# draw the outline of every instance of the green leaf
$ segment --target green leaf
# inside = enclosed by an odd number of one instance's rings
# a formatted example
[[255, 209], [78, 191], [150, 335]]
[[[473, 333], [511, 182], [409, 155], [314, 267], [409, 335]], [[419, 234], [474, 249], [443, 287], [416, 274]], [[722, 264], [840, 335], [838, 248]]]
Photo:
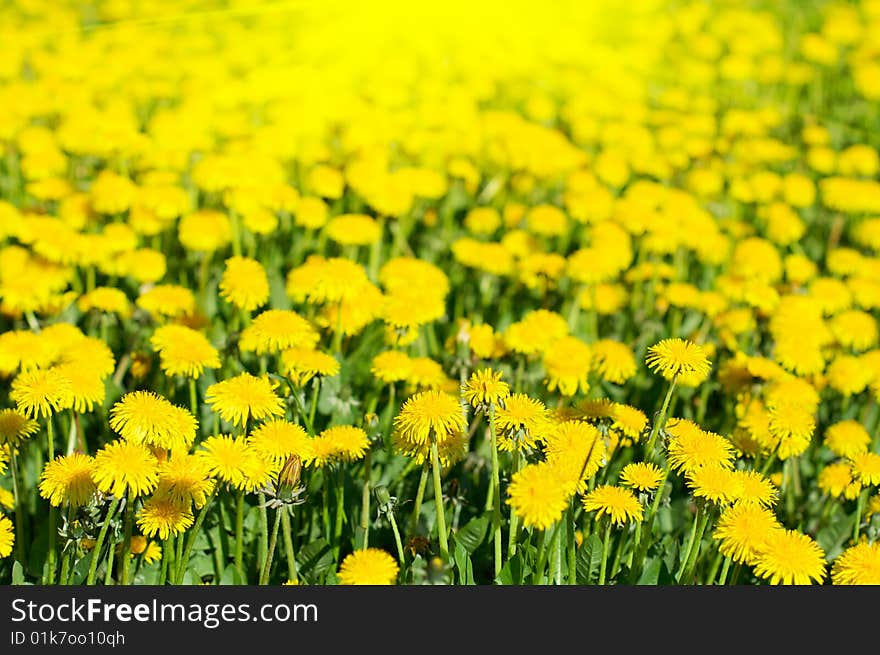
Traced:
[[332, 548], [330, 544], [324, 539], [318, 539], [310, 543], [299, 551], [298, 560], [301, 564], [299, 572], [308, 582], [315, 583], [319, 580], [320, 576], [333, 566], [334, 562]]
[[495, 582], [505, 585], [519, 585], [523, 583], [524, 575], [521, 552], [517, 552], [514, 556], [509, 559], [504, 565]]
[[230, 564], [224, 570], [221, 575], [219, 583], [221, 585], [240, 585], [244, 584], [241, 574], [235, 566]]
[[656, 585], [658, 582], [663, 561], [659, 558], [651, 558], [644, 567], [636, 585]]
[[456, 542], [454, 557], [455, 562], [460, 584], [467, 585], [475, 585], [472, 562], [469, 553], [464, 545], [460, 542]]
[[578, 551], [576, 568], [577, 570], [577, 580], [578, 584], [590, 584], [598, 579], [599, 568], [601, 564], [602, 542], [598, 535], [593, 532], [585, 541]]
[[23, 567], [19, 561], [15, 561], [12, 568], [12, 585], [22, 585], [26, 584], [25, 581]]
[[469, 554], [473, 554], [485, 538], [490, 519], [486, 516], [482, 516], [471, 521], [454, 533], [455, 540], [464, 546]]

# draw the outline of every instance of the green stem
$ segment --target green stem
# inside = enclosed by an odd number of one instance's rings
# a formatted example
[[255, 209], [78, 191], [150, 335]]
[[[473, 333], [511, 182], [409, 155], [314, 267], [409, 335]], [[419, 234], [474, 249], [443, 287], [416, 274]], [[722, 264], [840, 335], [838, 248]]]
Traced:
[[544, 570], [546, 562], [546, 530], [541, 530], [538, 537], [536, 565], [533, 573], [532, 580], [533, 585], [543, 584]]
[[17, 460], [17, 452], [15, 448], [10, 448], [11, 469], [13, 490], [13, 498], [15, 510], [15, 533], [16, 537], [15, 544], [15, 559], [24, 566], [23, 546], [26, 539], [24, 528], [23, 506], [19, 486], [19, 474]]
[[604, 585], [606, 580], [606, 575], [607, 559], [609, 548], [612, 524], [610, 520], [608, 520], [603, 541], [599, 578], [598, 585]]
[[724, 586], [726, 582], [731, 563], [731, 557], [727, 555], [724, 560], [719, 578], [716, 585]]
[[402, 545], [401, 537], [399, 531], [393, 511], [389, 511], [387, 514], [394, 534], [398, 557], [402, 571], [405, 565], [405, 557]]
[[264, 492], [258, 492], [260, 539], [258, 545], [258, 553], [257, 568], [258, 574], [262, 569], [267, 558], [269, 537], [268, 516], [268, 511], [266, 505], [266, 497]]
[[120, 584], [125, 585], [130, 585], [129, 575], [131, 562], [130, 549], [133, 528], [134, 508], [134, 500], [129, 494], [126, 500], [126, 504], [124, 510], [124, 532], [122, 550], [120, 554], [121, 561]]
[[665, 425], [667, 413], [671, 399], [677, 383], [677, 375], [673, 377], [666, 395], [660, 412], [654, 422], [647, 445], [647, 455], [652, 456], [656, 438]]
[[568, 585], [577, 585], [577, 565], [576, 540], [575, 535], [576, 529], [574, 513], [573, 500], [569, 504], [567, 511], [567, 522], [568, 526], [567, 535], [568, 539], [567, 543], [568, 569]]
[[237, 493], [236, 502], [235, 530], [234, 561], [234, 565], [239, 572], [244, 581], [245, 577], [243, 566], [243, 529], [244, 507], [244, 490], [240, 489]]
[[711, 507], [707, 508], [702, 508], [700, 520], [695, 539], [690, 550], [688, 559], [685, 570], [680, 582], [690, 584], [693, 578], [701, 547], [704, 533], [712, 514]]
[[[217, 486], [216, 484], [211, 494], [207, 499], [204, 506], [200, 509], [195, 521], [187, 536], [186, 545], [177, 563], [177, 573], [175, 577], [176, 584], [181, 584], [198, 534], [216, 495], [217, 491]], [[183, 533], [178, 536], [179, 541], [183, 541]], [[221, 531], [225, 528], [222, 525], [218, 527]], [[237, 545], [237, 553], [240, 550]]]
[[283, 506], [276, 509], [275, 520], [274, 520], [271, 534], [268, 545], [268, 549], [265, 562], [260, 579], [259, 584], [264, 585], [268, 583], [269, 576], [276, 546], [281, 517], [281, 515], [284, 510]]
[[[109, 507], [103, 523], [100, 529], [98, 537], [92, 551], [92, 556], [86, 580], [86, 585], [94, 585], [99, 559], [109, 526], [119, 504], [119, 498], [114, 497]], [[112, 548], [110, 559], [112, 562]]]
[[191, 412], [194, 417], [198, 418], [198, 398], [197, 393], [196, 382], [194, 378], [189, 378], [188, 380], [189, 394], [190, 398]]
[[[54, 584], [55, 578], [57, 525], [56, 524], [56, 508], [50, 504], [49, 507], [49, 523], [48, 546], [46, 569], [46, 584], [50, 585]], [[47, 417], [47, 438], [49, 462], [53, 461], [55, 457], [53, 426], [52, 416]]]
[[439, 540], [441, 555], [445, 562], [449, 562], [449, 555], [446, 524], [442, 493], [441, 472], [436, 435], [432, 439], [431, 453], [433, 474], [434, 496]]
[[334, 553], [334, 558], [338, 563], [339, 554], [341, 547], [341, 541], [344, 513], [344, 485], [345, 481], [344, 476], [344, 469], [340, 463], [337, 468], [336, 483], [336, 509], [334, 519], [334, 531], [333, 535]]
[[422, 468], [419, 484], [412, 514], [410, 520], [410, 534], [415, 535], [418, 528], [421, 507], [424, 496], [429, 470], [429, 469], [426, 463]]
[[283, 540], [288, 568], [288, 577], [291, 582], [296, 582], [298, 577], [297, 569], [296, 565], [290, 517], [287, 512], [282, 512], [281, 520], [282, 522]]
[[364, 549], [368, 548], [369, 544], [370, 514], [371, 473], [371, 451], [367, 449], [364, 460], [364, 480], [362, 492], [362, 498], [360, 522], [362, 537], [362, 542], [361, 547]]
[[[516, 554], [519, 532], [518, 517], [511, 507], [510, 511], [507, 556], [508, 561]], [[512, 469], [513, 475], [519, 471], [520, 463], [520, 456], [519, 449], [515, 447], [513, 455], [513, 462]]]
[[169, 538], [163, 541], [162, 552], [162, 558], [160, 566], [160, 571], [157, 583], [158, 586], [163, 586], [166, 582], [170, 561], [174, 557], [171, 553], [172, 549], [172, 540], [170, 536]]
[[854, 521], [853, 532], [853, 544], [858, 544], [861, 521], [861, 517], [864, 511], [865, 504], [867, 500], [869, 489], [863, 489], [858, 498]]
[[309, 414], [309, 424], [314, 426], [319, 393], [321, 385], [320, 378], [314, 378], [312, 382], [312, 391]]
[[502, 542], [501, 509], [500, 477], [496, 427], [495, 422], [495, 406], [493, 402], [489, 408], [491, 443], [492, 477], [493, 483], [493, 516], [494, 562], [494, 573], [496, 578], [500, 573], [502, 568]]
[[[71, 539], [64, 547], [69, 548], [70, 552], [65, 555], [65, 549], [62, 549], [62, 560], [61, 569], [59, 577], [59, 585], [65, 585], [69, 584], [68, 578], [73, 558], [75, 557], [76, 547], [76, 542]], [[70, 526], [72, 519], [72, 507], [68, 504], [67, 514], [66, 512], [67, 525]]]

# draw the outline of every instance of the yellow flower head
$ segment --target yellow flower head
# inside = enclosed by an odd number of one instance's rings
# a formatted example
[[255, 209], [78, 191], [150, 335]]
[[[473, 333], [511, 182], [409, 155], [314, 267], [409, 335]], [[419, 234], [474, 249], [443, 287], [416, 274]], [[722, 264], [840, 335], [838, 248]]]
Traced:
[[880, 542], [870, 543], [862, 542], [847, 549], [833, 561], [831, 576], [834, 585], [880, 585]]
[[640, 522], [643, 517], [643, 509], [637, 498], [630, 490], [620, 487], [608, 485], [602, 485], [592, 490], [584, 497], [582, 502], [586, 511], [595, 511], [597, 520], [606, 515], [612, 523], [619, 526], [629, 522]]
[[148, 537], [157, 537], [161, 540], [165, 540], [171, 536], [180, 534], [193, 525], [193, 517], [188, 503], [184, 504], [176, 501], [172, 498], [165, 496], [154, 496], [145, 503], [137, 514], [137, 524], [142, 533]]
[[110, 493], [117, 497], [127, 493], [132, 497], [150, 493], [158, 485], [158, 462], [153, 454], [142, 444], [123, 440], [119, 440], [105, 446], [96, 453], [94, 463], [93, 478], [99, 490], [104, 493]]
[[232, 378], [210, 385], [206, 392], [205, 401], [227, 422], [244, 427], [249, 419], [260, 420], [274, 416], [282, 416], [284, 412], [284, 403], [275, 393], [276, 384], [267, 377], [256, 377], [248, 373], [243, 373]]
[[16, 448], [25, 440], [37, 432], [39, 426], [36, 421], [28, 418], [21, 413], [13, 409], [2, 409], [0, 412], [0, 447], [5, 446]]
[[399, 570], [399, 566], [393, 557], [383, 550], [375, 548], [367, 548], [354, 551], [345, 558], [340, 566], [338, 576], [341, 584], [348, 585], [391, 585], [395, 583]]
[[296, 455], [306, 462], [312, 459], [313, 453], [312, 441], [304, 429], [299, 425], [280, 419], [273, 419], [263, 423], [253, 430], [247, 439], [249, 444], [257, 454], [272, 461], [278, 465], [282, 465], [291, 455]]
[[96, 486], [92, 476], [95, 463], [93, 458], [86, 454], [76, 453], [66, 456], [59, 456], [46, 464], [41, 475], [39, 486], [40, 496], [49, 500], [50, 504], [58, 508], [65, 502], [75, 507], [87, 504], [93, 496], [96, 490]]
[[588, 481], [606, 462], [606, 446], [603, 436], [596, 427], [583, 421], [567, 420], [554, 426], [547, 434], [545, 438], [547, 463], [553, 464], [558, 474], [564, 477], [572, 492], [582, 492]]
[[720, 542], [719, 547], [720, 553], [738, 563], [754, 564], [759, 551], [768, 535], [773, 531], [782, 529], [781, 525], [771, 511], [758, 505], [740, 502], [726, 508], [719, 517], [716, 528], [713, 534], [714, 538]]
[[354, 461], [363, 458], [369, 446], [369, 441], [366, 433], [363, 429], [353, 426], [333, 426], [325, 430], [311, 441], [311, 457], [307, 462], [319, 467], [337, 461]]
[[620, 479], [623, 484], [639, 491], [647, 492], [654, 491], [659, 487], [664, 476], [662, 470], [654, 464], [646, 462], [629, 463], [621, 470]]
[[0, 515], [0, 558], [8, 557], [12, 552], [15, 539], [14, 528], [11, 520], [4, 516]]
[[651, 369], [662, 374], [665, 379], [671, 380], [680, 375], [688, 375], [699, 380], [705, 380], [709, 375], [711, 367], [704, 348], [692, 342], [681, 339], [675, 338], [673, 339], [665, 339], [650, 347], [646, 362]]
[[525, 527], [546, 530], [561, 518], [571, 496], [569, 485], [552, 465], [545, 463], [527, 465], [513, 475], [509, 486], [507, 503]]
[[224, 271], [219, 284], [219, 292], [222, 297], [237, 307], [246, 311], [253, 311], [268, 301], [270, 292], [268, 278], [265, 270], [259, 262], [251, 258], [235, 256], [226, 260]]
[[510, 395], [509, 385], [501, 379], [503, 373], [489, 369], [481, 369], [473, 373], [462, 388], [462, 394], [465, 400], [474, 408], [480, 408], [492, 405], [497, 405]]
[[126, 440], [165, 449], [188, 449], [195, 439], [197, 421], [188, 410], [173, 405], [166, 399], [151, 392], [143, 391], [135, 391], [124, 395], [110, 410], [110, 427]]
[[329, 377], [337, 375], [340, 370], [339, 361], [332, 355], [308, 348], [291, 348], [282, 352], [281, 361], [287, 377], [296, 385], [301, 387], [311, 380], [314, 376]]
[[768, 579], [771, 584], [808, 585], [814, 582], [822, 582], [826, 575], [825, 553], [811, 537], [795, 530], [780, 529], [771, 531], [757, 550], [754, 568], [755, 573], [759, 578]]
[[220, 367], [219, 353], [202, 333], [182, 325], [171, 324], [158, 327], [149, 341], [160, 354], [160, 364], [164, 372], [168, 375], [180, 375], [187, 378], [198, 379], [205, 369], [215, 369]]
[[73, 390], [69, 379], [60, 373], [56, 367], [45, 369], [37, 369], [20, 372], [13, 380], [9, 396], [16, 404], [19, 411], [29, 418], [49, 417], [54, 413], [70, 407], [73, 402]]
[[239, 348], [245, 352], [253, 352], [258, 355], [280, 351], [291, 348], [314, 348], [318, 341], [319, 335], [311, 323], [295, 312], [287, 310], [280, 310], [270, 309], [259, 314], [242, 332], [239, 343]]
[[438, 446], [446, 441], [464, 433], [467, 425], [462, 405], [456, 397], [444, 392], [431, 390], [419, 393], [411, 397], [404, 403], [394, 421], [396, 435], [404, 442], [417, 446], [429, 444], [432, 438], [437, 441]]

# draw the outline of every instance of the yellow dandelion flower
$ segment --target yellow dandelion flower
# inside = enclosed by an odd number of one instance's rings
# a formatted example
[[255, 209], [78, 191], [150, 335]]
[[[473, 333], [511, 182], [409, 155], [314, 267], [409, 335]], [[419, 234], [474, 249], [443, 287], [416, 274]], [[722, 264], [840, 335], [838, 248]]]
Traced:
[[153, 454], [144, 446], [138, 443], [120, 440], [107, 445], [100, 449], [95, 456], [93, 478], [99, 490], [104, 493], [111, 493], [117, 497], [127, 493], [130, 498], [149, 493], [158, 485], [158, 462]]
[[659, 486], [664, 477], [663, 472], [659, 467], [652, 463], [644, 462], [626, 464], [621, 471], [620, 478], [621, 483], [627, 486], [643, 492], [655, 491]]
[[24, 441], [38, 431], [39, 425], [35, 420], [28, 418], [21, 413], [13, 409], [2, 409], [0, 412], [0, 449], [4, 446], [8, 446], [12, 448], [16, 448]]
[[338, 575], [340, 583], [344, 585], [391, 585], [395, 583], [399, 571], [399, 567], [395, 559], [383, 550], [375, 548], [367, 548], [352, 552], [341, 563]]
[[872, 440], [870, 435], [860, 422], [853, 420], [844, 420], [831, 425], [826, 429], [824, 443], [832, 452], [841, 457], [850, 458], [861, 453], [867, 452]]
[[640, 522], [643, 517], [643, 507], [631, 490], [620, 487], [609, 485], [601, 485], [589, 492], [582, 500], [583, 507], [587, 511], [595, 511], [597, 520], [607, 515], [610, 522], [618, 526], [631, 522]]
[[589, 389], [588, 377], [592, 364], [592, 351], [588, 345], [576, 337], [566, 336], [555, 341], [545, 349], [543, 362], [546, 372], [548, 390], [553, 391], [558, 389], [560, 394], [567, 396], [573, 396], [579, 389], [585, 394]]
[[301, 387], [311, 380], [314, 376], [329, 377], [337, 375], [340, 370], [339, 360], [329, 354], [307, 348], [292, 348], [281, 352], [281, 362], [287, 377], [296, 385]]
[[735, 500], [741, 503], [752, 504], [758, 504], [767, 507], [772, 507], [778, 499], [778, 489], [772, 482], [758, 471], [744, 470], [735, 470], [733, 474], [738, 486]]
[[369, 283], [364, 267], [354, 261], [343, 258], [325, 258], [318, 256], [311, 256], [304, 264], [291, 270], [287, 275], [286, 289], [289, 296], [297, 301], [307, 300], [314, 304], [335, 303], [356, 298]]
[[675, 338], [673, 339], [665, 339], [650, 347], [646, 362], [649, 368], [662, 374], [665, 379], [670, 380], [679, 375], [690, 375], [699, 380], [705, 380], [710, 373], [711, 365], [704, 348], [692, 342], [681, 339]]
[[206, 369], [215, 369], [220, 367], [219, 353], [202, 333], [182, 325], [171, 324], [158, 327], [151, 337], [150, 341], [153, 347], [160, 355], [160, 364], [166, 375], [178, 375], [189, 378], [198, 379]]
[[156, 537], [156, 535], [161, 541], [180, 534], [193, 525], [193, 516], [188, 504], [182, 504], [168, 497], [153, 497], [146, 501], [137, 514], [137, 524], [142, 533], [149, 537]]
[[143, 553], [143, 562], [148, 565], [161, 560], [162, 556], [162, 547], [154, 541], [149, 541], [146, 546]]
[[4, 508], [7, 510], [13, 510], [15, 506], [15, 497], [11, 492], [4, 488], [0, 487], [0, 507]]
[[188, 410], [175, 406], [166, 399], [154, 393], [146, 391], [136, 391], [125, 394], [110, 410], [110, 427], [126, 440], [166, 449], [187, 449], [194, 442], [197, 426], [197, 421]]
[[92, 368], [81, 363], [60, 364], [56, 368], [59, 373], [69, 381], [71, 390], [71, 407], [78, 413], [91, 412], [96, 405], [102, 406], [105, 398], [105, 385], [103, 380]]
[[323, 431], [311, 441], [312, 455], [307, 462], [319, 467], [338, 461], [355, 461], [363, 458], [369, 446], [369, 440], [365, 431], [353, 426], [333, 426]]
[[326, 225], [327, 236], [332, 240], [344, 246], [355, 246], [368, 245], [380, 241], [382, 234], [381, 225], [373, 218], [364, 214], [345, 214], [332, 218]]
[[647, 424], [647, 418], [643, 411], [636, 408], [618, 403], [614, 403], [611, 408], [610, 415], [612, 422], [612, 426], [616, 428], [628, 437], [634, 440], [638, 440], [645, 431]]
[[88, 504], [97, 489], [92, 474], [95, 463], [92, 457], [86, 454], [78, 453], [73, 453], [67, 456], [59, 456], [46, 464], [42, 472], [39, 485], [40, 496], [46, 499], [55, 507], [59, 507], [64, 503], [68, 503], [72, 506], [76, 507]]
[[167, 498], [176, 503], [186, 507], [192, 504], [197, 510], [205, 505], [208, 497], [214, 489], [214, 482], [210, 477], [211, 473], [207, 462], [202, 458], [183, 452], [175, 452], [167, 459], [159, 463], [159, 479], [154, 498]]
[[509, 348], [515, 352], [527, 355], [537, 354], [546, 352], [550, 345], [559, 339], [568, 335], [569, 331], [568, 325], [564, 318], [556, 313], [541, 309], [530, 312], [519, 321], [509, 326], [502, 337]]
[[250, 258], [239, 256], [235, 256], [226, 260], [223, 274], [220, 281], [218, 289], [221, 296], [235, 306], [246, 311], [252, 311], [263, 305], [268, 301], [270, 292], [268, 278], [265, 270], [259, 262]]
[[718, 520], [713, 536], [719, 542], [719, 551], [726, 557], [730, 557], [735, 563], [755, 564], [759, 550], [770, 533], [783, 528], [773, 513], [773, 512], [759, 505], [744, 503], [737, 503], [723, 510]]
[[490, 369], [482, 369], [474, 372], [462, 387], [462, 394], [464, 398], [472, 407], [477, 408], [492, 405], [497, 405], [510, 395], [509, 385], [501, 379], [503, 373]]
[[0, 515], [0, 558], [8, 557], [12, 552], [15, 539], [13, 524], [7, 517]]
[[319, 335], [311, 323], [294, 311], [271, 309], [261, 313], [242, 331], [238, 347], [245, 352], [253, 352], [258, 355], [280, 351], [291, 348], [314, 348], [318, 341]]
[[870, 543], [862, 542], [847, 549], [833, 561], [831, 574], [832, 582], [836, 585], [880, 585], [880, 542]]
[[570, 486], [564, 482], [552, 465], [545, 463], [527, 465], [519, 471], [513, 474], [508, 490], [507, 503], [525, 527], [546, 530], [559, 520], [567, 507], [570, 496]]
[[732, 468], [734, 457], [734, 449], [732, 444], [722, 436], [714, 433], [703, 430], [691, 422], [678, 419], [670, 419], [667, 425], [667, 431], [670, 435], [668, 446], [668, 458], [671, 468], [682, 473], [687, 473], [705, 466], [718, 466], [726, 468]]
[[694, 468], [686, 472], [686, 481], [695, 498], [702, 498], [710, 502], [720, 505], [726, 505], [738, 498], [741, 493], [741, 482], [731, 469], [716, 465], [711, 465]]
[[247, 441], [256, 453], [278, 465], [283, 464], [291, 455], [298, 455], [304, 462], [308, 462], [312, 457], [312, 441], [302, 427], [291, 422], [279, 419], [272, 419], [261, 424], [248, 435]]
[[466, 428], [466, 421], [462, 405], [456, 397], [444, 392], [432, 390], [418, 393], [407, 400], [394, 420], [394, 430], [402, 441], [416, 446], [430, 444], [431, 438], [436, 439], [438, 446], [448, 439], [463, 433]]
[[858, 481], [864, 486], [880, 485], [880, 454], [870, 452], [858, 454], [850, 458], [852, 469], [853, 479]]
[[93, 310], [100, 312], [113, 313], [117, 315], [121, 318], [128, 318], [131, 314], [131, 303], [125, 293], [121, 290], [117, 288], [107, 287], [97, 287], [91, 291], [80, 296], [77, 302], [78, 308], [84, 313]]
[[407, 380], [410, 376], [412, 367], [411, 362], [411, 358], [404, 352], [395, 350], [391, 350], [380, 353], [373, 358], [370, 371], [377, 379], [386, 384], [392, 384], [396, 382]]
[[498, 446], [500, 450], [510, 452], [517, 450], [534, 449], [538, 440], [542, 438], [551, 427], [552, 423], [548, 411], [542, 402], [531, 398], [525, 394], [512, 394], [504, 399], [502, 406], [496, 409], [495, 419], [498, 432]]
[[207, 464], [211, 475], [221, 481], [239, 489], [249, 488], [251, 478], [259, 466], [259, 462], [253, 461], [262, 459], [250, 449], [244, 438], [227, 435], [217, 435], [209, 437], [201, 442], [197, 456], [203, 458]]
[[754, 568], [755, 573], [759, 578], [768, 579], [771, 584], [800, 585], [810, 585], [813, 581], [822, 582], [826, 575], [825, 553], [812, 538], [795, 530], [772, 530], [757, 550]]
[[585, 422], [576, 420], [568, 420], [554, 426], [547, 434], [545, 438], [547, 463], [553, 464], [559, 475], [564, 476], [572, 491], [582, 492], [587, 482], [606, 462], [606, 446], [602, 435], [596, 427]]
[[206, 392], [205, 400], [224, 420], [235, 425], [245, 426], [249, 419], [260, 420], [274, 416], [282, 416], [284, 412], [284, 403], [275, 393], [276, 384], [267, 377], [256, 377], [248, 373], [243, 373], [232, 378], [210, 385]]
[[637, 373], [636, 361], [631, 349], [624, 344], [610, 339], [602, 339], [592, 345], [593, 367], [604, 380], [616, 384], [623, 384]]
[[837, 462], [826, 465], [820, 472], [817, 481], [818, 487], [823, 491], [833, 497], [839, 497], [844, 495], [853, 483], [853, 479], [851, 466], [844, 462]]
[[196, 305], [194, 293], [190, 289], [178, 285], [164, 284], [155, 286], [141, 294], [136, 301], [137, 306], [141, 308], [156, 318], [173, 318], [191, 315], [195, 312]]
[[55, 367], [46, 369], [38, 369], [20, 372], [13, 380], [9, 397], [16, 403], [18, 411], [22, 413], [29, 418], [49, 417], [54, 413], [70, 407], [73, 402], [73, 391], [69, 379], [61, 374]]

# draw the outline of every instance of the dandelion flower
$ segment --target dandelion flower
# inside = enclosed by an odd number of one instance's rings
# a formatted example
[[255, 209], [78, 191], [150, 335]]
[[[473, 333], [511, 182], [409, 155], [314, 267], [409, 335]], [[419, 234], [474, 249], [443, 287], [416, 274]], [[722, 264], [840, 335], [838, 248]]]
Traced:
[[781, 529], [771, 531], [757, 550], [754, 568], [755, 573], [758, 577], [769, 580], [771, 584], [800, 585], [810, 585], [813, 581], [820, 582], [825, 578], [826, 572], [825, 554], [816, 542], [809, 536], [794, 530]]
[[593, 367], [604, 380], [616, 384], [623, 384], [637, 373], [636, 361], [630, 348], [624, 344], [610, 339], [602, 339], [592, 345]]
[[154, 497], [147, 501], [139, 511], [137, 515], [137, 524], [142, 533], [149, 537], [157, 537], [162, 541], [173, 535], [178, 535], [193, 525], [193, 516], [188, 505], [184, 505], [168, 497]]
[[0, 558], [8, 557], [12, 552], [15, 539], [13, 524], [6, 516], [0, 516]]
[[606, 446], [602, 435], [596, 427], [585, 422], [576, 420], [569, 420], [556, 425], [545, 437], [547, 461], [555, 466], [560, 475], [564, 475], [574, 491], [582, 492], [587, 482], [606, 462]]
[[160, 353], [160, 364], [166, 375], [178, 375], [193, 379], [198, 379], [206, 369], [215, 369], [220, 367], [219, 352], [214, 348], [203, 334], [186, 326], [172, 324], [162, 326], [156, 329], [150, 340], [152, 347]]
[[614, 403], [611, 409], [610, 414], [612, 421], [612, 425], [628, 437], [637, 440], [644, 432], [647, 426], [647, 418], [643, 411], [636, 408], [618, 403]]
[[732, 559], [736, 563], [754, 564], [760, 548], [770, 533], [783, 528], [772, 511], [755, 504], [737, 503], [721, 511], [713, 537], [720, 542], [719, 547], [721, 554]]
[[276, 384], [267, 377], [256, 377], [248, 373], [243, 373], [232, 378], [210, 385], [206, 392], [205, 400], [224, 420], [235, 425], [244, 426], [249, 419], [261, 420], [273, 416], [281, 416], [284, 412], [284, 403], [275, 393]]
[[[845, 462], [837, 462], [826, 465], [820, 472], [817, 481], [818, 487], [824, 492], [835, 498], [845, 495], [854, 483], [851, 466]], [[860, 484], [856, 481], [855, 484], [860, 489]]]
[[550, 391], [558, 390], [564, 396], [573, 396], [579, 389], [585, 394], [589, 389], [588, 377], [592, 364], [592, 351], [588, 345], [576, 337], [566, 336], [555, 341], [544, 351], [544, 365], [547, 376], [547, 386]]
[[704, 466], [720, 466], [726, 468], [732, 467], [734, 456], [734, 447], [729, 441], [720, 435], [703, 430], [691, 423], [671, 418], [667, 430], [670, 434], [668, 449], [668, 460], [672, 469], [685, 473], [695, 470]]
[[867, 451], [872, 439], [867, 431], [857, 420], [844, 420], [830, 426], [826, 429], [824, 443], [832, 452], [841, 457], [851, 457]]
[[858, 454], [851, 458], [853, 478], [865, 486], [876, 485], [880, 485], [880, 454], [870, 452]]
[[319, 467], [337, 461], [353, 461], [363, 458], [369, 446], [369, 442], [366, 432], [360, 428], [352, 426], [333, 426], [325, 430], [312, 440], [311, 447], [311, 463]]
[[383, 550], [375, 548], [367, 548], [352, 552], [341, 563], [338, 575], [341, 584], [348, 585], [392, 585], [396, 580], [399, 569], [397, 562], [392, 556]]
[[234, 256], [226, 260], [223, 274], [220, 281], [218, 289], [221, 296], [238, 308], [250, 312], [265, 304], [268, 300], [270, 291], [267, 274], [261, 263], [248, 257]]
[[552, 423], [549, 417], [549, 413], [543, 403], [524, 394], [512, 394], [503, 400], [503, 405], [497, 408], [495, 416], [496, 427], [499, 432], [498, 439], [498, 446], [500, 450], [510, 452], [515, 450], [534, 449], [537, 443], [551, 427]]
[[862, 542], [847, 549], [833, 561], [831, 574], [832, 582], [836, 585], [880, 585], [880, 542], [870, 543]]
[[659, 486], [664, 477], [663, 472], [659, 467], [654, 464], [646, 462], [629, 463], [621, 470], [620, 479], [623, 484], [643, 492], [655, 491]]
[[208, 497], [214, 489], [214, 481], [210, 478], [211, 472], [208, 463], [202, 458], [183, 452], [174, 452], [171, 457], [159, 464], [159, 477], [158, 484], [154, 497], [159, 498], [167, 498], [176, 503], [186, 507], [192, 504], [197, 510], [205, 505]]
[[643, 517], [643, 507], [631, 490], [620, 487], [609, 485], [602, 485], [592, 490], [583, 498], [582, 503], [586, 511], [596, 511], [596, 518], [600, 519], [606, 515], [612, 523], [619, 526], [629, 522], [640, 522]]
[[252, 431], [247, 440], [255, 452], [279, 465], [283, 464], [290, 456], [297, 455], [304, 461], [309, 461], [312, 456], [312, 441], [302, 427], [291, 422], [279, 419], [274, 419], [264, 422]]
[[370, 371], [377, 379], [386, 384], [391, 384], [408, 379], [410, 377], [412, 366], [412, 360], [407, 354], [401, 351], [394, 350], [390, 350], [378, 354], [373, 358]]
[[82, 363], [68, 363], [57, 365], [56, 370], [69, 381], [71, 392], [71, 406], [75, 412], [80, 413], [91, 412], [96, 405], [102, 406], [105, 398], [105, 384], [103, 379], [90, 367]]
[[460, 401], [455, 397], [444, 392], [431, 390], [419, 393], [411, 397], [404, 403], [394, 421], [395, 431], [402, 441], [417, 446], [429, 444], [432, 437], [437, 441], [438, 446], [448, 439], [465, 432], [466, 426], [465, 415]]
[[692, 342], [681, 339], [676, 338], [672, 339], [665, 339], [650, 347], [646, 362], [649, 368], [662, 374], [665, 379], [670, 380], [680, 375], [691, 375], [701, 380], [707, 378], [711, 369], [711, 364], [708, 359], [704, 348]]
[[509, 326], [504, 335], [504, 340], [512, 351], [526, 355], [544, 353], [556, 341], [569, 334], [568, 325], [564, 318], [556, 313], [541, 309], [530, 312], [519, 321]]
[[462, 394], [465, 400], [474, 408], [496, 405], [501, 401], [509, 396], [510, 392], [509, 385], [501, 379], [503, 373], [489, 369], [481, 369], [473, 373], [462, 388]]
[[126, 440], [134, 442], [140, 442], [163, 449], [186, 449], [194, 442], [197, 425], [197, 421], [188, 410], [173, 405], [166, 399], [154, 393], [145, 391], [135, 391], [124, 395], [110, 410], [110, 427]]
[[118, 497], [127, 492], [130, 498], [149, 493], [155, 488], [158, 482], [158, 462], [152, 453], [144, 446], [138, 443], [120, 440], [107, 445], [100, 449], [95, 456], [93, 478], [99, 490], [104, 493], [110, 493]]
[[210, 474], [221, 481], [239, 489], [245, 489], [249, 484], [249, 480], [259, 463], [252, 461], [259, 458], [257, 454], [249, 448], [247, 442], [241, 437], [234, 438], [229, 435], [217, 435], [209, 437], [201, 442], [198, 454], [208, 465]]
[[95, 461], [90, 455], [79, 453], [73, 453], [67, 456], [59, 456], [46, 464], [42, 472], [39, 487], [40, 496], [49, 500], [50, 504], [58, 508], [66, 502], [75, 507], [85, 505], [90, 501], [96, 490], [96, 485], [92, 477]]
[[330, 220], [326, 225], [327, 236], [334, 241], [344, 246], [356, 246], [367, 245], [380, 241], [382, 234], [382, 227], [372, 217], [362, 214], [343, 214]]
[[728, 504], [737, 498], [740, 494], [740, 483], [732, 470], [721, 466], [709, 466], [695, 467], [686, 473], [687, 484], [691, 488], [695, 498], [702, 498], [710, 502], [720, 505]]
[[290, 348], [281, 353], [281, 362], [287, 376], [296, 385], [301, 387], [311, 380], [314, 376], [329, 377], [337, 375], [340, 370], [339, 360], [329, 354], [307, 348]]
[[732, 472], [738, 486], [736, 496], [736, 500], [742, 503], [757, 504], [767, 507], [773, 506], [778, 499], [778, 490], [772, 482], [758, 471], [746, 470], [739, 470]]
[[0, 412], [0, 447], [5, 446], [16, 448], [25, 440], [37, 432], [39, 427], [36, 421], [28, 418], [21, 413], [13, 409], [2, 409]]
[[559, 520], [567, 507], [570, 496], [570, 487], [559, 475], [552, 465], [545, 463], [527, 465], [513, 475], [509, 486], [507, 503], [523, 523], [524, 527], [546, 530]]
[[238, 347], [244, 352], [253, 352], [258, 355], [280, 351], [291, 348], [314, 348], [318, 341], [319, 335], [311, 323], [294, 311], [271, 309], [261, 313], [242, 331]]
[[147, 542], [147, 544], [142, 555], [144, 563], [148, 565], [161, 560], [162, 556], [162, 547], [154, 541]]
[[13, 380], [9, 397], [16, 403], [18, 411], [22, 413], [29, 418], [49, 417], [56, 412], [70, 407], [73, 401], [73, 391], [69, 380], [54, 367], [46, 369], [37, 369], [20, 372]]

